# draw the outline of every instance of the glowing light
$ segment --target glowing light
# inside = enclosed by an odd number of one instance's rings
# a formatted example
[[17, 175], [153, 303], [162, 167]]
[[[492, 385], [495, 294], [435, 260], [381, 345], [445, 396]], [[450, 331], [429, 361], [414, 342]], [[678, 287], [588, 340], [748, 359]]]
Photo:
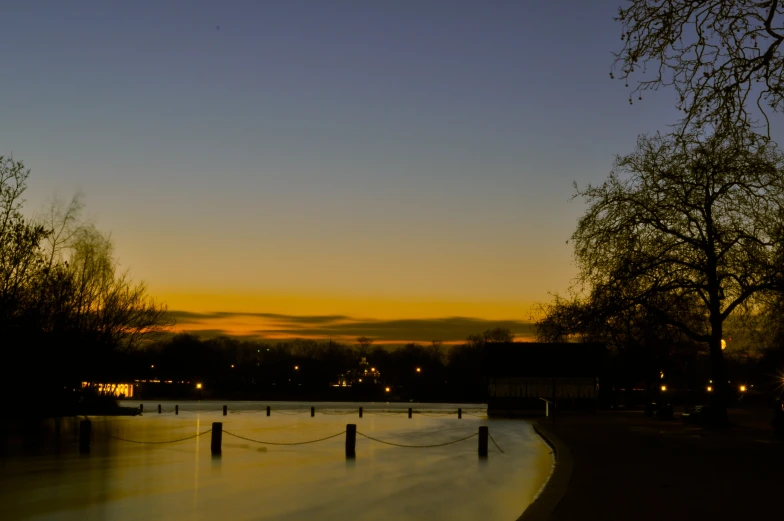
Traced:
[[421, 372], [421, 368], [419, 367], [417, 367], [416, 370], [417, 373], [420, 373]]
[[361, 383], [362, 381], [361, 377], [360, 379], [359, 377], [358, 382]]
[[739, 389], [741, 393], [742, 392], [746, 392], [747, 391], [747, 387], [744, 385], [740, 385]]
[[294, 368], [294, 370], [299, 370], [299, 366], [297, 365], [295, 365]]
[[385, 388], [385, 392], [388, 392], [386, 393], [390, 392], [391, 388], [390, 390], [390, 387], [387, 387]]
[[664, 378], [664, 374], [663, 371], [660, 371], [660, 378], [662, 379]]
[[202, 389], [202, 385], [201, 383], [197, 383], [196, 385], [196, 389]]
[[662, 385], [661, 387], [661, 391], [665, 391], [667, 390], [667, 386], [666, 385]]
[[726, 349], [726, 345], [727, 345], [725, 340], [723, 338], [721, 341], [721, 349], [724, 350]]
[[707, 386], [707, 390], [708, 392], [712, 392], [712, 386]]
[[153, 368], [155, 367], [153, 363], [150, 367]]
[[375, 372], [377, 370], [373, 367], [371, 367], [371, 372]]
[[231, 368], [234, 368], [236, 366], [233, 364], [231, 364]]

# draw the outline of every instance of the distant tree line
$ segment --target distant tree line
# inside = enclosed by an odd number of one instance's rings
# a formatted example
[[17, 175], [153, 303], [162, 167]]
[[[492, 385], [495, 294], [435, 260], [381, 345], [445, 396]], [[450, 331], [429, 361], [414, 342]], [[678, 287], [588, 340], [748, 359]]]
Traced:
[[55, 409], [71, 399], [69, 393], [83, 381], [89, 382], [110, 377], [121, 370], [124, 354], [130, 353], [151, 335], [164, 329], [167, 323], [165, 308], [149, 297], [144, 284], [133, 282], [128, 273], [118, 270], [110, 238], [81, 218], [82, 204], [78, 195], [67, 206], [54, 202], [43, 217], [26, 218], [22, 212], [29, 170], [20, 162], [0, 155], [0, 343], [4, 360], [0, 365], [0, 388], [2, 395], [18, 397], [13, 403], [27, 409]]
[[514, 341], [514, 335], [507, 329], [497, 328], [469, 337], [463, 344], [448, 346], [439, 341], [433, 341], [426, 345], [415, 343], [394, 347], [375, 345], [369, 337], [359, 337], [355, 346], [327, 340], [296, 339], [272, 343], [224, 337], [205, 339], [189, 334], [179, 334], [168, 339], [152, 343], [129, 358], [126, 364], [126, 379], [143, 380], [136, 386], [142, 397], [221, 397], [243, 399], [302, 399], [480, 401], [485, 398], [485, 384], [482, 372], [482, 350], [487, 343]]

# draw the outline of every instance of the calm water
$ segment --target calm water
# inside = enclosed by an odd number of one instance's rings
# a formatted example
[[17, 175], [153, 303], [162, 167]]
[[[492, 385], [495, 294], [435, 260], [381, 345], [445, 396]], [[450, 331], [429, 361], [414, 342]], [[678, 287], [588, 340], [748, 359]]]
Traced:
[[[134, 417], [93, 418], [92, 449], [90, 455], [78, 455], [76, 440], [77, 422], [64, 420], [59, 445], [52, 433], [37, 436], [33, 448], [19, 449], [26, 438], [8, 441], [0, 466], [0, 520], [22, 520], [168, 520], [240, 521], [245, 520], [487, 520], [513, 521], [525, 510], [548, 478], [553, 464], [548, 447], [535, 435], [529, 422], [518, 420], [488, 419], [477, 405], [463, 405], [463, 420], [456, 417], [457, 404], [365, 404], [364, 418], [358, 418], [356, 403], [317, 404], [317, 416], [310, 418], [309, 404], [273, 402], [229, 402], [228, 417], [219, 412], [223, 402], [180, 402], [180, 414], [157, 414], [157, 402], [145, 402], [145, 415]], [[437, 444], [466, 437], [485, 424], [504, 453], [491, 444], [487, 461], [477, 457], [477, 438], [435, 448], [404, 448], [387, 445], [358, 436], [355, 461], [345, 460], [345, 435], [312, 444], [289, 446], [261, 445], [224, 434], [222, 458], [210, 457], [210, 434], [177, 443], [152, 445], [116, 440], [163, 441], [187, 437], [209, 429], [213, 421], [222, 421], [224, 430], [251, 439], [275, 442], [311, 441], [344, 431], [347, 423], [356, 423], [358, 432], [399, 444]], [[408, 419], [406, 410], [409, 405], [424, 412]], [[165, 410], [173, 410], [175, 402], [160, 402]], [[268, 418], [262, 408], [272, 404], [273, 414]], [[138, 402], [125, 401], [123, 405], [138, 406]]]

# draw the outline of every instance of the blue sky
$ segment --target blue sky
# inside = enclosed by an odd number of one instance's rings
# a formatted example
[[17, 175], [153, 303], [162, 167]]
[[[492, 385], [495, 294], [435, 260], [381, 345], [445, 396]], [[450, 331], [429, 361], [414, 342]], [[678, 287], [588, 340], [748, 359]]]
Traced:
[[34, 211], [56, 194], [67, 199], [76, 189], [84, 192], [89, 216], [113, 237], [119, 261], [177, 311], [347, 315], [389, 319], [459, 316], [524, 321], [533, 302], [546, 300], [550, 291], [564, 292], [575, 273], [567, 241], [584, 207], [571, 199], [573, 183], [600, 182], [609, 172], [615, 154], [632, 152], [638, 133], [660, 131], [677, 119], [672, 92], [664, 90], [630, 106], [623, 82], [610, 80], [611, 52], [620, 50], [620, 28], [612, 19], [619, 1], [477, 1], [41, 2], [5, 1], [0, 42], [4, 66], [0, 103], [0, 154], [12, 154], [32, 169], [27, 207]]

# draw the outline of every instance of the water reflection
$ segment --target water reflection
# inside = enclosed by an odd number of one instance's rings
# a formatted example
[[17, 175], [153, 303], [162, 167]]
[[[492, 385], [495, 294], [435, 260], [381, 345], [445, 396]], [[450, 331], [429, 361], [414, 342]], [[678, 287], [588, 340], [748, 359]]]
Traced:
[[[3, 457], [0, 461], [0, 520], [175, 520], [179, 519], [286, 520], [357, 518], [373, 520], [514, 519], [519, 516], [550, 474], [552, 460], [547, 447], [536, 437], [528, 423], [517, 420], [489, 420], [485, 418], [417, 415], [408, 420], [407, 414], [368, 414], [368, 404], [361, 420], [358, 415], [318, 414], [281, 415], [252, 412], [259, 404], [229, 404], [230, 414], [224, 418], [218, 404], [182, 404], [179, 416], [150, 414], [139, 417], [93, 418], [93, 439], [90, 455], [78, 455], [78, 419], [63, 419], [57, 439], [54, 420], [19, 426], [2, 440]], [[506, 454], [500, 454], [491, 445], [489, 457], [483, 460], [477, 457], [477, 437], [448, 446], [429, 449], [407, 449], [383, 445], [358, 436], [355, 460], [346, 460], [344, 436], [309, 445], [287, 446], [264, 446], [224, 436], [221, 458], [211, 457], [209, 434], [178, 443], [149, 445], [118, 441], [117, 437], [141, 441], [162, 441], [191, 436], [209, 429], [213, 421], [224, 422], [224, 429], [250, 438], [272, 441], [301, 441], [315, 439], [345, 430], [347, 423], [355, 423], [359, 431], [380, 439], [409, 444], [438, 443], [476, 432], [479, 425], [486, 425]], [[346, 404], [328, 404], [336, 412]]]

